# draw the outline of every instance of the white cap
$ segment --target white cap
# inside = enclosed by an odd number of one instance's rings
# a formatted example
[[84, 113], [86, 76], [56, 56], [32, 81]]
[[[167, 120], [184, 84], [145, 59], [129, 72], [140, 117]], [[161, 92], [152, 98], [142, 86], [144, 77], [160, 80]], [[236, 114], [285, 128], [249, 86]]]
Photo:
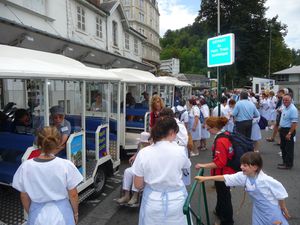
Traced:
[[139, 142], [149, 142], [150, 134], [149, 132], [143, 132], [140, 134], [140, 138], [138, 138]]

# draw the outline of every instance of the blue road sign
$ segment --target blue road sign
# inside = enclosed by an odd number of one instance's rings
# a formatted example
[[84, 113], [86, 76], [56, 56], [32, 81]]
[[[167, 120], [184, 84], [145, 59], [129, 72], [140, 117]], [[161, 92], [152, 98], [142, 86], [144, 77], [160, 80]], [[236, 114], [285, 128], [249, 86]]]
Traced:
[[228, 33], [230, 34], [227, 34], [207, 39], [207, 66], [210, 67], [214, 67], [221, 66], [230, 65], [234, 63], [235, 53], [235, 41], [234, 34], [232, 33]]

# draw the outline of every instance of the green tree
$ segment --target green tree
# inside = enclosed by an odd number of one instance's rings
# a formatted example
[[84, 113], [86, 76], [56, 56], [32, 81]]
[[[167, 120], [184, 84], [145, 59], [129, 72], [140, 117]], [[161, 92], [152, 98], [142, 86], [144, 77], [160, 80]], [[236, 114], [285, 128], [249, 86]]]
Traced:
[[[256, 76], [267, 76], [269, 72], [269, 59], [271, 63], [270, 69], [271, 73], [285, 68], [291, 65], [299, 64], [299, 50], [290, 50], [284, 42], [284, 38], [287, 33], [287, 26], [278, 21], [278, 16], [268, 20], [265, 16], [266, 9], [265, 4], [266, 0], [220, 0], [221, 22], [221, 34], [230, 33], [235, 33], [235, 38], [236, 52], [235, 63], [231, 66], [222, 67], [221, 71], [225, 86], [241, 86], [247, 83], [249, 77]], [[199, 14], [193, 24], [179, 30], [173, 31], [168, 30], [161, 40], [162, 50], [161, 59], [166, 59], [172, 57], [178, 57], [181, 61], [181, 72], [188, 73], [206, 73], [207, 69], [206, 64], [206, 42], [208, 37], [212, 37], [217, 35], [217, 0], [202, 0]], [[213, 73], [216, 69], [210, 69]]]

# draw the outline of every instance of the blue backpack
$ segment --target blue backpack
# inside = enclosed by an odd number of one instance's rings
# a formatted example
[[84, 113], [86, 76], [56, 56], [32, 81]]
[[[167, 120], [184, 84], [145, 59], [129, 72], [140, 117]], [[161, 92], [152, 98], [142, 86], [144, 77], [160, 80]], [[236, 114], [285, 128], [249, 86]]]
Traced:
[[224, 137], [229, 139], [232, 145], [233, 152], [230, 160], [229, 158], [226, 165], [232, 168], [236, 171], [241, 171], [240, 166], [241, 166], [240, 161], [240, 159], [243, 154], [254, 150], [254, 141], [237, 132], [233, 132], [225, 131], [217, 136], [215, 140], [215, 141], [219, 138]]

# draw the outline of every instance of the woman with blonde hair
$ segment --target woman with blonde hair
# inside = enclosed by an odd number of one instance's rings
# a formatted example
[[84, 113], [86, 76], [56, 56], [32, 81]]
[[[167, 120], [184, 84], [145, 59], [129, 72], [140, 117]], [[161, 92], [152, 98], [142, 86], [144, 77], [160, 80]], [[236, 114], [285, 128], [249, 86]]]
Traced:
[[23, 207], [28, 214], [27, 225], [75, 225], [78, 221], [78, 195], [76, 187], [83, 179], [81, 174], [72, 162], [55, 156], [58, 147], [61, 141], [61, 136], [56, 127], [44, 127], [38, 134], [37, 143], [42, 152], [39, 157], [28, 160], [21, 164], [14, 176], [12, 186], [16, 189], [21, 192], [20, 196]]
[[156, 95], [155, 95], [151, 98], [151, 102], [150, 106], [151, 110], [150, 115], [150, 128], [154, 127], [155, 124], [159, 116], [159, 112], [165, 107], [164, 103], [160, 96]]
[[[223, 127], [228, 123], [228, 119], [225, 117], [209, 117], [206, 121], [206, 127], [209, 132], [213, 135], [215, 135], [215, 140], [212, 147], [213, 155], [213, 161], [208, 163], [199, 163], [195, 165], [196, 169], [204, 168], [211, 169], [211, 174], [212, 176], [216, 175], [233, 174], [237, 171], [227, 165], [227, 161], [232, 159], [233, 153], [232, 145], [229, 139], [225, 137], [218, 137], [218, 135], [224, 133], [229, 133]], [[223, 181], [215, 181], [216, 190], [217, 194], [217, 203], [215, 209], [215, 213], [221, 221], [221, 224], [232, 225], [234, 224], [233, 217], [233, 210], [231, 201], [231, 197], [230, 188], [226, 186]]]

